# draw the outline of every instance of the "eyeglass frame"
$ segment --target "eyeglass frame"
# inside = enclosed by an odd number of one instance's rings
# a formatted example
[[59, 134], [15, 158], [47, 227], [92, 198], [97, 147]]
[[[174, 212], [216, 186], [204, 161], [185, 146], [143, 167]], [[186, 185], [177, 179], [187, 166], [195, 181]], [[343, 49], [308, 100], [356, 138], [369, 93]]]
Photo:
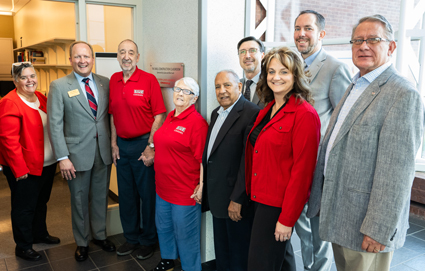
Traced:
[[186, 95], [194, 95], [196, 96], [194, 92], [188, 89], [184, 89], [177, 87], [173, 87], [173, 91], [176, 93], [180, 93], [181, 92]]
[[238, 51], [238, 55], [241, 56], [241, 55], [245, 55], [249, 52], [251, 54], [255, 54], [259, 51], [261, 50], [258, 48], [250, 48], [248, 49], [242, 49]]
[[[357, 46], [359, 46], [363, 44], [365, 42], [369, 45], [374, 45], [380, 43], [381, 41], [390, 42], [393, 40], [384, 39], [379, 37], [373, 37], [375, 38], [361, 39], [356, 39], [350, 40], [350, 44]], [[356, 41], [363, 41], [360, 43], [356, 44]], [[377, 41], [374, 43], [370, 43], [370, 41]]]

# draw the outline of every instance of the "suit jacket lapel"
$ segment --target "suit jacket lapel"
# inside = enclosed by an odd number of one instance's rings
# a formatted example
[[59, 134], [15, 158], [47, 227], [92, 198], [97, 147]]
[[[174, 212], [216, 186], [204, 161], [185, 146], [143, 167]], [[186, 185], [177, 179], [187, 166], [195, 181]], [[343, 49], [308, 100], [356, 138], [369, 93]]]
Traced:
[[219, 132], [218, 133], [213, 146], [211, 150], [211, 155], [220, 144], [223, 139], [230, 129], [235, 121], [240, 117], [239, 110], [240, 112], [243, 108], [243, 104], [246, 100], [242, 95], [239, 100], [235, 105], [233, 109], [232, 109], [221, 127]]
[[325, 61], [327, 56], [325, 50], [322, 48], [320, 52], [314, 60], [310, 66], [309, 70], [308, 68], [308, 73], [310, 74], [308, 77], [310, 84], [315, 78], [324, 64], [324, 60]]
[[75, 76], [73, 72], [72, 73], [68, 75], [68, 78], [69, 90], [77, 89], [80, 91], [80, 95], [75, 96], [78, 101], [85, 110], [94, 118], [93, 113], [92, 113], [88, 103], [88, 101], [85, 94], [84, 93], [85, 90], [80, 89], [80, 85]]
[[391, 66], [386, 70], [367, 87], [355, 103], [345, 119], [337, 136], [335, 139], [334, 145], [343, 138], [345, 134], [349, 131], [356, 120], [359, 116], [370, 104], [379, 94], [381, 90], [381, 86], [385, 84], [393, 73], [395, 73], [395, 70], [393, 66]]

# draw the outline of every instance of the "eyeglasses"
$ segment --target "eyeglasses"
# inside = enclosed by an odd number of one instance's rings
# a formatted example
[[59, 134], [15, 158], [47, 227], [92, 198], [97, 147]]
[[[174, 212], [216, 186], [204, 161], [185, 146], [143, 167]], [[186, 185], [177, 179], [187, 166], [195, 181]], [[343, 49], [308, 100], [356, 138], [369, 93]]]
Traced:
[[254, 54], [257, 53], [258, 49], [256, 48], [251, 48], [247, 50], [245, 49], [239, 50], [238, 54], [241, 55], [246, 55], [248, 51], [250, 54]]
[[384, 38], [374, 37], [376, 38], [360, 39], [354, 39], [350, 41], [351, 44], [359, 46], [360, 45], [362, 45], [366, 40], [366, 44], [374, 45], [380, 43], [378, 42], [384, 41], [391, 42], [391, 40], [383, 39]]
[[189, 95], [195, 95], [195, 93], [188, 89], [182, 89], [178, 87], [174, 87], [173, 90], [174, 92], [179, 93], [181, 91], [184, 93], [182, 94]]
[[25, 69], [27, 67], [32, 67], [32, 63], [30, 62], [15, 62], [17, 63], [13, 63], [12, 66], [12, 78], [14, 75], [14, 70], [15, 68], [13, 67], [19, 67], [23, 65], [24, 65]]

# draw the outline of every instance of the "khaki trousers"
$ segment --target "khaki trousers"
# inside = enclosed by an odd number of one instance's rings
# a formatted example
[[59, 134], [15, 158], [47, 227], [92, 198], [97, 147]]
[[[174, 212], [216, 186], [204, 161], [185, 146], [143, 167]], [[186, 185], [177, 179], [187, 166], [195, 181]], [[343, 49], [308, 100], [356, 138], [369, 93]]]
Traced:
[[390, 264], [393, 256], [393, 252], [378, 253], [360, 252], [349, 249], [333, 243], [332, 244], [335, 261], [336, 266], [338, 271], [390, 271]]

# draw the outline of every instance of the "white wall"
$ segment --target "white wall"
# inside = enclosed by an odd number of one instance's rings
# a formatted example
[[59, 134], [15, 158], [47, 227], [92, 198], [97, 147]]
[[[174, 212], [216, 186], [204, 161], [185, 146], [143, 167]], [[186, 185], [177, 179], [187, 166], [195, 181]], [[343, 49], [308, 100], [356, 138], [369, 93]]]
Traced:
[[237, 53], [237, 44], [244, 36], [245, 1], [246, 0], [215, 0], [207, 2], [207, 77], [207, 83], [208, 91], [207, 102], [208, 122], [210, 117], [210, 113], [219, 105], [216, 99], [214, 83], [216, 73], [224, 69], [233, 69], [241, 78], [242, 72]]
[[[143, 47], [143, 51], [140, 58], [139, 67], [148, 72], [150, 68], [150, 63], [154, 62], [165, 63], [177, 63], [181, 62], [185, 64], [184, 76], [188, 76], [198, 80], [198, 0], [180, 0], [172, 3], [166, 0], [145, 0], [142, 2], [143, 22], [143, 29], [142, 33]], [[172, 88], [162, 88], [164, 99], [168, 112], [174, 109], [172, 98]], [[175, 3], [185, 3], [178, 5]]]

